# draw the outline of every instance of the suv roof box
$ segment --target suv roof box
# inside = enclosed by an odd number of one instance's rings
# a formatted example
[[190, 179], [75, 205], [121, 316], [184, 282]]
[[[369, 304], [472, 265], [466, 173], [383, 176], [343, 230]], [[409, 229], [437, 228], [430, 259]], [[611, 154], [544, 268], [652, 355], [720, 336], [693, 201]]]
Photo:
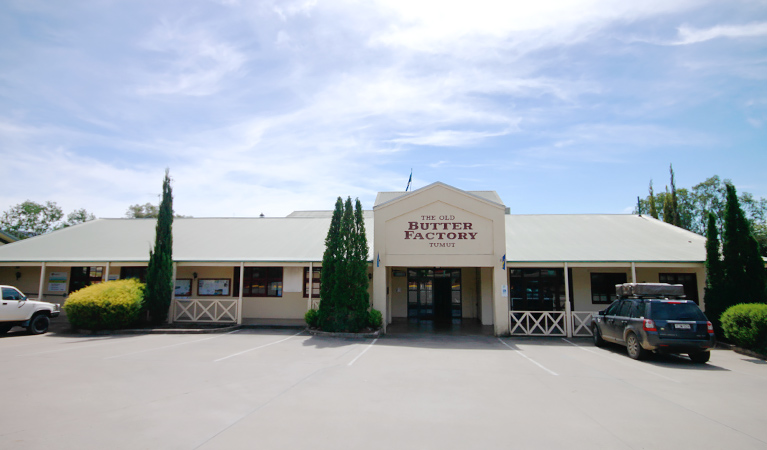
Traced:
[[623, 284], [616, 285], [616, 294], [620, 297], [627, 297], [631, 296], [640, 297], [685, 297], [683, 285], [679, 284], [653, 283], [625, 283]]

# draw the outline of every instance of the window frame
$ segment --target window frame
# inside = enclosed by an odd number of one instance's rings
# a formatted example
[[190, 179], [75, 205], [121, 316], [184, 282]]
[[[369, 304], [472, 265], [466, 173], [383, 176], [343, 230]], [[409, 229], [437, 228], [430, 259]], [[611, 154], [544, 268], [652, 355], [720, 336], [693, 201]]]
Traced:
[[[624, 272], [590, 272], [590, 284], [591, 304], [610, 304], [619, 299], [615, 290], [615, 285], [626, 283], [628, 278], [627, 274]], [[612, 283], [609, 278], [617, 279], [621, 278], [624, 281]], [[604, 277], [604, 280], [598, 280], [595, 284], [595, 277]], [[606, 300], [595, 299], [595, 297], [600, 298], [606, 296]]]
[[[284, 267], [280, 266], [246, 266], [242, 282], [243, 288], [242, 298], [282, 298], [284, 287]], [[234, 267], [233, 296], [240, 296], [240, 267]], [[253, 284], [258, 280], [264, 280], [264, 293], [253, 293]], [[253, 277], [248, 275], [249, 271], [251, 275], [254, 270], [265, 270], [266, 276]], [[278, 283], [280, 287], [276, 289], [274, 294], [270, 294], [270, 283]], [[279, 270], [279, 276], [270, 275], [270, 273]]]
[[[659, 283], [678, 284], [684, 285], [685, 300], [690, 300], [699, 305], [698, 286], [697, 274], [688, 272], [662, 272], [658, 274]], [[680, 278], [693, 278], [690, 280], [680, 280]], [[688, 292], [688, 286], [690, 289]]]
[[[314, 278], [313, 276], [312, 291], [312, 298], [320, 299], [321, 287], [321, 271], [322, 267], [312, 267], [312, 274], [316, 273], [318, 277]], [[304, 267], [303, 276], [303, 283], [302, 287], [303, 293], [303, 298], [309, 298], [308, 291], [310, 282], [309, 277], [309, 267]], [[315, 296], [315, 289], [317, 294]]]

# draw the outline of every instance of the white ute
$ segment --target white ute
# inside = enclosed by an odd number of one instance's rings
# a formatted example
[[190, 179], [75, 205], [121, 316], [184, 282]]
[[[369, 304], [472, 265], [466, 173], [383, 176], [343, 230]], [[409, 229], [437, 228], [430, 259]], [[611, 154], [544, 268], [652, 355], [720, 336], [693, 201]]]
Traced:
[[29, 334], [41, 334], [47, 332], [50, 322], [50, 318], [59, 316], [60, 312], [60, 305], [52, 303], [28, 299], [22, 292], [12, 286], [0, 285], [0, 289], [2, 292], [2, 299], [0, 302], [0, 334], [4, 334], [15, 326], [25, 327]]

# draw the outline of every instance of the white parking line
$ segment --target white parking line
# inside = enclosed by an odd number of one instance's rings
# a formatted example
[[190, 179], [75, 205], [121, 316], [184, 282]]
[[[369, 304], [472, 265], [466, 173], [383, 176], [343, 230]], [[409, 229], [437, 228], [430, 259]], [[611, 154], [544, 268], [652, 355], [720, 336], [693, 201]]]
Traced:
[[629, 362], [624, 359], [620, 359], [604, 354], [601, 352], [586, 348], [570, 341], [568, 339], [562, 338], [562, 340], [582, 350], [611, 360], [644, 372], [678, 383], [680, 383], [680, 381], [657, 373], [646, 369], [641, 366], [642, 362], [631, 360], [633, 361]]
[[230, 358], [241, 355], [248, 352], [262, 348], [277, 344], [283, 342], [292, 338], [304, 332], [303, 330], [293, 335], [281, 340], [249, 349], [221, 358], [214, 360], [214, 362], [218, 362]]
[[525, 358], [545, 371], [554, 376], [558, 376], [558, 374], [547, 368], [531, 358], [527, 356], [522, 352], [515, 348], [510, 346], [501, 339], [497, 338], [502, 344], [518, 354]]
[[348, 366], [352, 366], [355, 362], [377, 342], [378, 338], [375, 338], [365, 349], [350, 362], [349, 361]]
[[113, 355], [104, 359], [112, 359], [127, 356], [144, 353], [152, 351], [175, 347], [183, 345], [215, 339], [226, 335], [238, 332], [239, 330], [235, 330], [230, 332], [202, 339], [191, 341], [174, 344], [165, 346], [152, 348], [118, 355]]

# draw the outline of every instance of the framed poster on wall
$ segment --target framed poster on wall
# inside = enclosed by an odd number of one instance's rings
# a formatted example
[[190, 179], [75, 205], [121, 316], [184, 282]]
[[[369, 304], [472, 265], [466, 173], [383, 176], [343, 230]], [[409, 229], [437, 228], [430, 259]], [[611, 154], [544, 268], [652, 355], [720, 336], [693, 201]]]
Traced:
[[229, 296], [230, 294], [231, 279], [198, 279], [198, 296]]
[[174, 287], [174, 295], [177, 297], [181, 297], [190, 296], [192, 288], [191, 287], [192, 283], [192, 279], [176, 279]]

